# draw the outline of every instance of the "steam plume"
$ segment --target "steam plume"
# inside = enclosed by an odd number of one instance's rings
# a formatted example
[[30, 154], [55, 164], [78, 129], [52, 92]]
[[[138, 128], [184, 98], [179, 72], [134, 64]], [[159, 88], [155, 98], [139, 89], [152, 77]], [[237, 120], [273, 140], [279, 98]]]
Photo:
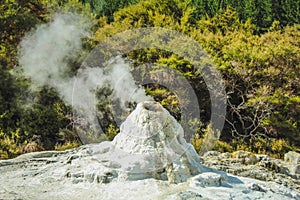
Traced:
[[145, 94], [143, 90], [136, 85], [130, 71], [130, 66], [121, 57], [117, 57], [109, 61], [106, 67], [86, 67], [79, 70], [76, 77], [72, 77], [67, 73], [70, 66], [70, 61], [77, 59], [82, 49], [82, 39], [89, 36], [89, 28], [92, 26], [76, 14], [56, 14], [50, 23], [41, 25], [26, 35], [21, 42], [20, 49], [20, 56], [19, 61], [25, 76], [30, 78], [34, 86], [42, 86], [47, 85], [55, 89], [66, 102], [73, 105], [74, 109], [81, 109], [89, 120], [96, 121], [93, 112], [95, 105], [95, 88], [103, 87], [107, 85], [111, 86], [113, 90], [113, 97], [119, 99], [121, 103], [121, 107], [125, 109], [127, 101], [132, 101], [139, 102], [150, 99]]

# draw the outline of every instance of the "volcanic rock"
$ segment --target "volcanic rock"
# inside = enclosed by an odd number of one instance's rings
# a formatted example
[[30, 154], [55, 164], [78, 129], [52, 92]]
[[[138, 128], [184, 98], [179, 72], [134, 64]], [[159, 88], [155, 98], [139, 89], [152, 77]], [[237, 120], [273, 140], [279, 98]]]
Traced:
[[284, 155], [285, 159], [286, 160], [276, 159], [266, 155], [258, 154], [254, 154], [249, 152], [243, 151], [238, 151], [230, 153], [222, 153], [215, 151], [210, 151], [201, 156], [202, 164], [206, 166], [214, 169], [224, 171], [236, 175], [245, 177], [252, 178], [264, 181], [270, 181], [293, 188], [300, 191], [300, 175], [293, 172], [293, 170], [298, 166], [297, 159], [293, 159], [298, 155], [296, 152], [290, 152]]

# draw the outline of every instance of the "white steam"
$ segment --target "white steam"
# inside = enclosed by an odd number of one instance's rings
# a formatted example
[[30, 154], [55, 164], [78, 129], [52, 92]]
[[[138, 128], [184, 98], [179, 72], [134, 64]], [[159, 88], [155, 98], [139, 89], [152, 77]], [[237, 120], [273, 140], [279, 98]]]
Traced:
[[96, 99], [95, 95], [96, 89], [100, 88], [104, 88], [109, 86], [113, 91], [111, 98], [120, 101], [120, 106], [126, 113], [128, 102], [135, 102], [137, 103], [148, 100], [152, 100], [152, 98], [146, 95], [144, 89], [136, 85], [133, 77], [130, 72], [130, 68], [129, 64], [124, 61], [120, 56], [118, 56], [106, 63], [106, 67], [86, 68], [80, 70], [76, 77], [73, 87], [72, 98], [72, 104], [76, 109], [86, 113], [85, 115], [89, 117], [89, 121], [95, 120], [94, 118]]
[[145, 100], [149, 100], [150, 97], [146, 96], [144, 90], [137, 86], [130, 72], [130, 66], [120, 56], [108, 61], [106, 67], [92, 67], [86, 66], [78, 71], [77, 77], [72, 77], [67, 73], [70, 66], [70, 61], [78, 59], [80, 52], [82, 52], [82, 39], [88, 37], [91, 24], [84, 20], [79, 16], [75, 14], [56, 14], [51, 22], [47, 24], [41, 25], [26, 35], [21, 42], [20, 49], [20, 56], [19, 61], [25, 76], [30, 78], [34, 86], [42, 86], [47, 85], [57, 90], [57, 91], [64, 100], [85, 115], [90, 124], [96, 122], [95, 111], [95, 93], [96, 89], [109, 85], [113, 88], [113, 98], [120, 100], [120, 105], [124, 110], [126, 107], [126, 102], [134, 102], [138, 103]]

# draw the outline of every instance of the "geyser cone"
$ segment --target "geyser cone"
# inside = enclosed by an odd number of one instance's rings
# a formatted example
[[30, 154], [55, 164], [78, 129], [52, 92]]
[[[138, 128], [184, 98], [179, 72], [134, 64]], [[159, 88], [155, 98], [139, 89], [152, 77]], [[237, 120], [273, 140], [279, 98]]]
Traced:
[[134, 111], [129, 115], [120, 128], [120, 133], [116, 136], [112, 142], [113, 150], [117, 154], [119, 159], [113, 161], [121, 163], [121, 168], [129, 177], [134, 178], [151, 177], [170, 180], [174, 182], [182, 182], [192, 175], [202, 172], [204, 169], [201, 165], [197, 154], [192, 145], [185, 141], [183, 129], [181, 126], [169, 112], [158, 103], [153, 101], [144, 101], [146, 102], [139, 103]]

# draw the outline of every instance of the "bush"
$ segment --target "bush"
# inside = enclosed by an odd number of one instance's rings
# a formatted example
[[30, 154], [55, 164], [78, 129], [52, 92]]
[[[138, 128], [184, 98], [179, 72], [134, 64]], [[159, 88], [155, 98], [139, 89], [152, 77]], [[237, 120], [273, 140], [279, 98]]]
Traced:
[[15, 157], [21, 154], [22, 151], [20, 150], [22, 149], [21, 144], [20, 145], [17, 141], [19, 140], [16, 138], [11, 138], [4, 134], [0, 128], [0, 159], [6, 159]]
[[218, 151], [223, 153], [226, 152], [233, 152], [234, 150], [234, 148], [229, 144], [223, 141], [219, 140], [218, 140], [213, 149], [213, 150]]
[[100, 136], [100, 141], [98, 142], [105, 141], [112, 141], [117, 134], [118, 134], [119, 130], [120, 129], [113, 124], [109, 124], [109, 125], [105, 133]]
[[59, 144], [55, 145], [55, 148], [53, 148], [57, 151], [63, 151], [67, 149], [76, 148], [80, 146], [81, 146], [81, 142], [77, 141], [69, 141], [63, 144]]
[[199, 153], [203, 142], [203, 138], [201, 137], [199, 133], [196, 133], [192, 139], [191, 143], [194, 147], [196, 151], [197, 152]]

